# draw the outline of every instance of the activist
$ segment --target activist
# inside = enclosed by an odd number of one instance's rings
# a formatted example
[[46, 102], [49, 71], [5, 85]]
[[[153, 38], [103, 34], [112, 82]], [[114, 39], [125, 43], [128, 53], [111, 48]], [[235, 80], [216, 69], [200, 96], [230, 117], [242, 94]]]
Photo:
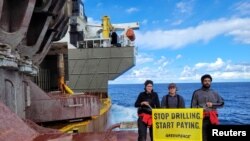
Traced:
[[168, 87], [168, 94], [164, 96], [163, 97], [161, 101], [161, 107], [164, 108], [185, 108], [185, 103], [183, 97], [178, 94], [177, 93], [177, 87], [175, 83], [170, 83]]
[[138, 109], [138, 141], [146, 141], [147, 133], [147, 128], [149, 128], [150, 135], [151, 141], [153, 141], [152, 120], [152, 108], [159, 108], [160, 106], [159, 98], [157, 93], [153, 91], [153, 81], [149, 80], [146, 80], [144, 84], [145, 86], [144, 90], [146, 91], [140, 93], [135, 103], [135, 107], [139, 108]]
[[207, 127], [210, 125], [215, 125], [219, 124], [218, 117], [217, 108], [223, 107], [224, 103], [224, 101], [223, 99], [217, 92], [210, 88], [212, 80], [212, 77], [208, 74], [206, 74], [201, 77], [202, 88], [198, 89], [199, 90], [194, 91], [191, 102], [191, 108], [202, 108], [204, 109], [203, 122], [203, 141], [207, 141], [207, 131], [208, 133]]

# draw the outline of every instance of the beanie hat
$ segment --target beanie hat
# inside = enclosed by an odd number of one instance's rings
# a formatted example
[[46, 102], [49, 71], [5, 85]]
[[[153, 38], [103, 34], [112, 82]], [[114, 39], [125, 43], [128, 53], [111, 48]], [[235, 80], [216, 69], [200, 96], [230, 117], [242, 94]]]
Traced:
[[149, 84], [153, 85], [153, 81], [151, 80], [146, 80], [144, 84], [145, 86], [145, 87]]
[[173, 87], [177, 88], [175, 87], [177, 87], [175, 83], [170, 83], [168, 86], [168, 88]]

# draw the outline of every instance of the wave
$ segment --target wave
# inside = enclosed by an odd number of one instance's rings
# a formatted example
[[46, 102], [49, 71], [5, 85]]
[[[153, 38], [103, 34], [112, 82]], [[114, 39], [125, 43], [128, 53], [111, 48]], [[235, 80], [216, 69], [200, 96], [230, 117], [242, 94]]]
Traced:
[[112, 104], [110, 116], [110, 123], [111, 125], [114, 124], [122, 122], [133, 121], [137, 121], [137, 109], [134, 107], [127, 107], [120, 105], [116, 104]]

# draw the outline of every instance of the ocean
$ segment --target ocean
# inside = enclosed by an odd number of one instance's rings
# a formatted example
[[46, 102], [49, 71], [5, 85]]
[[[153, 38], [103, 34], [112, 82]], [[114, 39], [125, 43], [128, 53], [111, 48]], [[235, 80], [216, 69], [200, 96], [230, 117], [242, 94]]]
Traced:
[[[229, 82], [227, 83], [212, 83], [211, 88], [217, 91], [223, 98], [225, 102], [224, 107], [218, 110], [219, 114], [219, 118], [220, 124], [250, 124], [250, 82]], [[141, 84], [109, 84], [109, 95], [111, 98], [113, 104], [111, 110], [111, 116], [110, 120], [111, 124], [118, 123], [124, 121], [137, 121], [137, 109], [133, 107], [139, 93], [143, 91], [145, 85]], [[178, 94], [183, 96], [185, 100], [185, 106], [190, 107], [193, 91], [201, 87], [201, 83], [177, 83], [178, 90]], [[159, 98], [160, 102], [162, 98], [168, 92], [167, 88], [168, 84], [154, 84], [154, 91], [158, 93]]]

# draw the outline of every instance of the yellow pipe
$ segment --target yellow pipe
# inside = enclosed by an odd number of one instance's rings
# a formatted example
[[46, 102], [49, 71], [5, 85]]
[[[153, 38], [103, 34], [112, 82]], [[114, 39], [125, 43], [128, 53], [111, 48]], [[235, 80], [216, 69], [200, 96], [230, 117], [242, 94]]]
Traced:
[[63, 87], [66, 93], [69, 94], [74, 94], [73, 90], [71, 88], [70, 90], [70, 86], [69, 88], [66, 84], [63, 84]]
[[59, 73], [58, 86], [60, 90], [61, 92], [62, 90], [62, 93], [66, 92], [68, 94], [73, 94], [74, 92], [65, 84], [64, 75], [65, 68], [64, 67], [64, 58], [62, 53], [61, 52], [58, 56], [58, 69]]
[[110, 31], [112, 30], [112, 26], [110, 22], [110, 18], [108, 16], [104, 16], [102, 19], [102, 23], [103, 33], [102, 31], [103, 38], [110, 38]]
[[60, 92], [61, 90], [63, 94], [64, 92], [64, 87], [63, 89], [64, 81], [64, 76], [60, 76], [58, 80], [58, 85]]

